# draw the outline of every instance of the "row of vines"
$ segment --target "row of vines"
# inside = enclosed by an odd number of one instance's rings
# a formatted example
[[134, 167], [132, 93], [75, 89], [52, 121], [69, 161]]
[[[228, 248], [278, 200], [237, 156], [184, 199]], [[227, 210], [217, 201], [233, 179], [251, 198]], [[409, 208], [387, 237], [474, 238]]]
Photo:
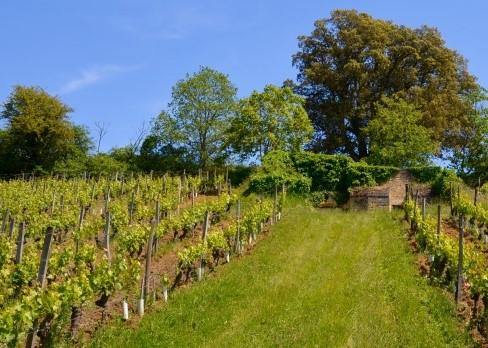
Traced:
[[[157, 178], [148, 175], [135, 178], [99, 178], [14, 180], [0, 183], [0, 325], [0, 345], [33, 347], [52, 345], [54, 337], [62, 333], [65, 339], [76, 339], [81, 318], [93, 303], [105, 313], [108, 301], [115, 297], [123, 299], [124, 319], [128, 317], [128, 303], [131, 298], [138, 298], [140, 315], [153, 294], [160, 289], [167, 301], [168, 290], [195, 279], [202, 279], [206, 269], [215, 267], [221, 260], [228, 262], [232, 253], [241, 253], [245, 245], [251, 245], [267, 223], [272, 223], [280, 216], [278, 199], [259, 199], [241, 214], [240, 201], [223, 175], [206, 176], [165, 176]], [[157, 276], [151, 272], [151, 261], [166, 242], [187, 239], [185, 247], [178, 252], [175, 274]]]
[[[488, 209], [479, 202], [478, 192], [475, 193], [475, 200], [463, 195], [459, 188], [455, 193], [451, 186], [450, 195], [450, 213], [447, 219], [442, 220], [439, 205], [437, 217], [426, 214], [425, 199], [422, 204], [411, 193], [407, 195], [407, 199], [404, 205], [406, 218], [410, 223], [412, 236], [415, 240], [420, 251], [428, 254], [429, 270], [429, 276], [431, 280], [452, 290], [458, 303], [462, 302], [469, 307], [468, 319], [470, 326], [476, 328], [484, 337], [488, 337], [488, 259], [486, 255], [488, 238]], [[442, 229], [450, 227], [450, 234]]]

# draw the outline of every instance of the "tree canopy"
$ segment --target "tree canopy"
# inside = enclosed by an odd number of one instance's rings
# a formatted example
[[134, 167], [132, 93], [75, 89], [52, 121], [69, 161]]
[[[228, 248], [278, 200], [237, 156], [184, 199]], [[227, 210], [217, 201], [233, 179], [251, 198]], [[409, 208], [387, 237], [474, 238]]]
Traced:
[[179, 81], [173, 88], [172, 95], [172, 100], [169, 105], [169, 109], [161, 112], [154, 122], [151, 132], [151, 142], [155, 148], [163, 149], [174, 148], [189, 154], [199, 166], [205, 168], [214, 163], [222, 162], [227, 155], [226, 150], [226, 130], [235, 111], [236, 95], [236, 89], [225, 74], [203, 66], [197, 73], [188, 76], [183, 80]]
[[370, 156], [368, 159], [369, 163], [380, 165], [387, 165], [399, 167], [409, 167], [427, 165], [438, 149], [438, 146], [432, 142], [430, 131], [419, 123], [422, 117], [421, 112], [413, 105], [402, 99], [385, 97], [377, 105], [377, 115], [368, 125], [364, 131], [370, 137]]
[[468, 121], [466, 115], [470, 106], [462, 97], [476, 88], [475, 78], [468, 73], [464, 58], [446, 46], [440, 34], [436, 29], [424, 26], [414, 30], [388, 21], [375, 19], [366, 14], [351, 10], [338, 10], [331, 13], [331, 18], [318, 20], [311, 35], [299, 37], [299, 52], [294, 55], [293, 62], [299, 71], [296, 91], [306, 98], [306, 108], [315, 128], [314, 147], [317, 151], [346, 153], [356, 159], [369, 156], [369, 139], [363, 130], [378, 116], [377, 103], [384, 96], [395, 96], [403, 98], [418, 106], [422, 113], [421, 124], [432, 131], [431, 138], [445, 146], [453, 146], [452, 142], [455, 138], [448, 135], [458, 130]]
[[57, 161], [65, 160], [73, 153], [86, 153], [90, 145], [90, 141], [84, 128], [75, 126], [69, 121], [68, 114], [73, 110], [57, 98], [50, 95], [41, 88], [35, 87], [16, 86], [5, 103], [1, 112], [1, 116], [6, 122], [6, 127], [1, 134], [0, 143], [0, 150], [4, 160], [3, 171], [9, 173], [34, 170], [34, 169], [51, 170]]
[[457, 144], [449, 153], [448, 157], [460, 176], [474, 184], [488, 182], [488, 110], [486, 103], [488, 100], [488, 92], [482, 87], [465, 97], [468, 102], [472, 105], [471, 111], [468, 115], [469, 119], [468, 123], [461, 131], [456, 133], [457, 140]]
[[248, 97], [240, 100], [238, 111], [232, 122], [230, 130], [230, 141], [234, 150], [245, 158], [256, 155], [260, 158], [271, 150], [283, 150], [292, 152], [300, 150], [310, 140], [313, 130], [312, 126], [304, 107], [304, 99], [293, 93], [292, 89], [288, 87], [281, 88], [271, 85], [267, 85], [262, 93], [255, 91]]

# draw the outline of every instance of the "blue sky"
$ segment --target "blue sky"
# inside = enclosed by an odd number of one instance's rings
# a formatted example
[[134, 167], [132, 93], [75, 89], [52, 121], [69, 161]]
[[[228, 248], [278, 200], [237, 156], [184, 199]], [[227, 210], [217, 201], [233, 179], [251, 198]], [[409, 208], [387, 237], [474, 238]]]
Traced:
[[135, 137], [143, 122], [149, 123], [169, 101], [172, 86], [187, 73], [196, 71], [200, 65], [206, 65], [226, 73], [239, 90], [239, 96], [244, 96], [268, 83], [281, 84], [284, 79], [297, 77], [291, 62], [291, 55], [297, 51], [297, 36], [311, 32], [314, 20], [326, 17], [335, 8], [354, 8], [380, 18], [389, 19], [400, 24], [415, 27], [425, 24], [439, 28], [449, 46], [464, 55], [469, 61], [469, 70], [478, 77], [481, 84], [488, 87], [488, 54], [487, 25], [488, 1], [482, 0], [409, 0], [306, 1], [278, 0], [257, 1], [177, 0], [86, 0], [80, 1], [58, 0], [0, 0], [0, 102], [4, 102], [14, 85], [37, 85], [58, 96], [75, 110], [71, 117], [75, 123], [83, 124], [93, 131], [95, 122], [102, 122], [108, 125], [108, 133], [102, 143], [102, 150], [124, 145]]

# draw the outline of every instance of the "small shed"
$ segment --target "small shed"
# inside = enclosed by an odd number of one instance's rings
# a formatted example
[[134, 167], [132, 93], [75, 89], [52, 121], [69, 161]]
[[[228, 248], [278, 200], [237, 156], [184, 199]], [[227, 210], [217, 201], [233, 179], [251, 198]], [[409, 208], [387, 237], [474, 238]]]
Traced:
[[[412, 174], [407, 170], [400, 170], [389, 180], [383, 184], [375, 187], [359, 188], [352, 191], [349, 199], [348, 206], [351, 209], [372, 209], [379, 208], [391, 210], [394, 207], [399, 207], [403, 205], [406, 193], [406, 185], [412, 185], [414, 180]], [[430, 188], [423, 185], [416, 185], [419, 189], [419, 198], [428, 197], [430, 196], [431, 192]]]

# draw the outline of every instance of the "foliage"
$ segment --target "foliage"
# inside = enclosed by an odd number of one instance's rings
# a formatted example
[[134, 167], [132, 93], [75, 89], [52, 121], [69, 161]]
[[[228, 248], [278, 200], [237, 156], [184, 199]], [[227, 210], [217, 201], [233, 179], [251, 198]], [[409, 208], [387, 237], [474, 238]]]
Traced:
[[61, 161], [81, 155], [85, 156], [90, 146], [90, 141], [87, 136], [86, 130], [80, 127], [76, 127], [68, 120], [68, 114], [72, 111], [70, 107], [62, 103], [57, 97], [53, 97], [39, 87], [30, 87], [16, 86], [7, 100], [1, 113], [1, 117], [6, 121], [6, 128], [1, 134], [0, 154], [3, 161], [2, 172], [13, 173], [24, 171], [29, 171], [39, 168], [45, 171], [49, 171], [54, 168], [56, 162]]
[[312, 35], [299, 37], [299, 52], [294, 55], [293, 62], [299, 71], [296, 91], [307, 99], [306, 108], [316, 131], [313, 148], [325, 152], [345, 152], [356, 160], [369, 156], [369, 140], [363, 129], [378, 116], [376, 104], [382, 97], [399, 96], [418, 106], [422, 113], [421, 125], [432, 131], [432, 139], [446, 146], [451, 146], [445, 135], [446, 131], [461, 128], [470, 107], [461, 96], [476, 89], [475, 78], [467, 72], [464, 58], [447, 47], [436, 29], [424, 26], [415, 30], [383, 20], [375, 19], [368, 15], [351, 10], [337, 10], [332, 12], [330, 18], [317, 20]]
[[425, 127], [420, 124], [422, 117], [421, 112], [413, 105], [402, 99], [385, 97], [377, 105], [377, 113], [376, 118], [372, 119], [364, 130], [369, 137], [370, 141], [370, 154], [368, 160], [369, 163], [381, 165], [389, 165], [403, 168], [413, 166], [425, 165], [429, 163], [430, 159], [437, 151], [437, 147], [432, 141], [430, 131]]
[[310, 139], [313, 129], [304, 107], [304, 98], [294, 94], [291, 88], [287, 87], [280, 88], [272, 85], [267, 85], [261, 93], [255, 91], [248, 97], [241, 100], [237, 114], [232, 120], [230, 131], [230, 143], [234, 150], [244, 158], [254, 157], [258, 155], [260, 159], [268, 152], [274, 150], [282, 150], [292, 152], [299, 151]]
[[250, 181], [249, 190], [253, 192], [266, 192], [270, 193], [274, 192], [276, 188], [281, 189], [282, 185], [285, 184], [288, 191], [302, 194], [308, 192], [311, 186], [311, 179], [298, 172], [294, 167], [292, 160], [287, 152], [281, 151], [272, 151], [263, 157], [262, 166], [251, 176]]
[[480, 183], [488, 182], [488, 109], [485, 104], [488, 100], [488, 91], [480, 86], [477, 91], [466, 96], [466, 100], [472, 105], [472, 110], [468, 115], [469, 118], [467, 124], [460, 130], [453, 135], [457, 140], [457, 146], [453, 148], [449, 158], [459, 175], [474, 185]]
[[226, 157], [225, 148], [225, 133], [231, 117], [235, 110], [235, 101], [236, 89], [231, 83], [226, 75], [207, 67], [201, 67], [199, 71], [192, 75], [187, 75], [186, 79], [180, 81], [173, 87], [172, 98], [168, 111], [161, 112], [154, 122], [151, 134], [154, 137], [152, 141], [153, 148], [165, 148], [169, 146], [175, 149], [183, 149], [201, 167], [207, 168], [214, 162], [220, 162]]
[[124, 172], [128, 170], [126, 163], [117, 160], [108, 154], [101, 153], [89, 157], [87, 164], [88, 171], [92, 173], [96, 173], [109, 174], [117, 172]]

